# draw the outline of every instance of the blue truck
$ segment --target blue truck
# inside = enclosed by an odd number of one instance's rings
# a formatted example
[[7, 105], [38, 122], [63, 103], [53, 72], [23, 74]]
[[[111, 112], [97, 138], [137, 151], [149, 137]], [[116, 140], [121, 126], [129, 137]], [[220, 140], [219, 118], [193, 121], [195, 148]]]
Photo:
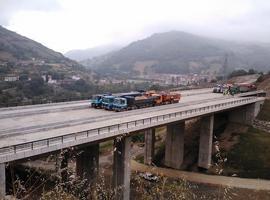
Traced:
[[[102, 108], [108, 110], [113, 110], [113, 108], [115, 100], [116, 98], [116, 102], [118, 102], [120, 98], [121, 99], [126, 101], [125, 97], [136, 98], [134, 97], [142, 96], [144, 92], [145, 91], [134, 91], [126, 93], [108, 94], [94, 95], [91, 100], [91, 107], [98, 108]], [[120, 107], [125, 103], [121, 102], [118, 103]], [[122, 108], [119, 109], [122, 110]]]
[[156, 97], [149, 96], [151, 97], [141, 96], [136, 96], [138, 97], [130, 96], [126, 96], [122, 97], [118, 97], [114, 99], [113, 106], [113, 110], [116, 111], [120, 112], [120, 111], [137, 109], [145, 107], [151, 107], [156, 105], [155, 98]]
[[102, 97], [102, 108], [103, 108], [107, 110], [113, 110], [113, 104], [116, 98], [125, 98], [123, 97], [128, 96], [133, 97], [140, 96], [143, 94], [140, 92], [131, 92], [127, 93], [121, 93], [110, 95], [106, 95]]
[[116, 97], [117, 96], [109, 95], [105, 95], [107, 96], [103, 96], [102, 99], [102, 108], [106, 110], [112, 110], [113, 108], [113, 104], [114, 100]]
[[99, 94], [92, 96], [91, 101], [90, 99], [90, 103], [91, 107], [96, 108], [102, 108], [102, 101], [104, 96], [108, 96], [112, 94], [109, 93], [104, 93], [106, 94]]
[[91, 107], [97, 108], [101, 108], [102, 106], [102, 97], [105, 95], [94, 95], [90, 101], [91, 105]]

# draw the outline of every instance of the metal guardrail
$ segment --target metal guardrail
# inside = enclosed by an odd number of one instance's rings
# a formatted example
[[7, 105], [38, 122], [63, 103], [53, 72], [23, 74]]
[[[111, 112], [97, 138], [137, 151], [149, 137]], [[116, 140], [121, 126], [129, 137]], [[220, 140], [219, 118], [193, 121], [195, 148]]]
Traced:
[[138, 128], [144, 129], [146, 125], [153, 127], [161, 124], [169, 123], [180, 120], [195, 117], [201, 115], [210, 113], [224, 109], [224, 110], [238, 106], [245, 105], [249, 103], [253, 103], [258, 97], [248, 97], [243, 99], [237, 99], [229, 102], [219, 103], [207, 106], [181, 111], [171, 113], [167, 114], [159, 115], [136, 120], [102, 127], [80, 132], [72, 133], [66, 135], [49, 138], [15, 145], [0, 148], [0, 157], [17, 154], [23, 153], [35, 150], [52, 147], [63, 144], [71, 142], [83, 141], [91, 137], [106, 134], [113, 134], [106, 137], [116, 136], [120, 134], [129, 133], [131, 129]]

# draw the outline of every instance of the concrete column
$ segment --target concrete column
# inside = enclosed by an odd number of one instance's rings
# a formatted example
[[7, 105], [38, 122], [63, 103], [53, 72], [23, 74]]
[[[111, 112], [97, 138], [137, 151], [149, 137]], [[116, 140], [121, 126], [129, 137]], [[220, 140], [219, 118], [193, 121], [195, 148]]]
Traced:
[[213, 136], [214, 114], [210, 116], [202, 117], [201, 121], [200, 136], [199, 155], [198, 166], [203, 168], [208, 169], [211, 165], [212, 148]]
[[68, 166], [69, 154], [68, 150], [63, 150], [60, 154], [60, 170], [62, 181], [63, 182], [67, 182], [68, 180]]
[[144, 136], [145, 146], [144, 163], [144, 164], [149, 165], [151, 165], [153, 160], [154, 155], [155, 139], [155, 128], [150, 129], [146, 130]]
[[0, 163], [0, 199], [4, 199], [6, 194], [6, 174], [5, 163]]
[[229, 117], [229, 121], [233, 122], [238, 123], [249, 125], [252, 125], [254, 119], [255, 119], [259, 112], [262, 104], [263, 104], [263, 100], [262, 102], [255, 102], [255, 103], [240, 107], [241, 108], [237, 108], [231, 111], [230, 110]]
[[97, 175], [99, 166], [99, 144], [95, 144], [88, 146], [80, 149], [79, 148], [78, 153], [76, 156], [76, 175], [83, 179], [85, 178], [89, 180], [90, 181], [95, 179]]
[[113, 174], [113, 183], [114, 187], [118, 190], [116, 199], [120, 199], [129, 200], [130, 198], [130, 178], [131, 172], [130, 165], [131, 153], [130, 155], [131, 145], [131, 137], [124, 137], [119, 140], [115, 139], [114, 142], [114, 153]]
[[165, 145], [165, 165], [172, 168], [176, 169], [180, 169], [183, 162], [184, 152], [184, 138], [185, 126], [185, 122], [176, 122], [178, 123], [169, 124], [167, 127], [167, 131]]

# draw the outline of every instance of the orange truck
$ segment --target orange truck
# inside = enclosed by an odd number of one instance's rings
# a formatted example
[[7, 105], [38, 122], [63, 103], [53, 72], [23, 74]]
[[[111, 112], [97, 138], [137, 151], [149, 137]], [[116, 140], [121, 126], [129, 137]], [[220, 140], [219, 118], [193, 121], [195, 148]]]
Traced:
[[149, 91], [145, 94], [148, 96], [156, 97], [155, 98], [155, 104], [158, 105], [163, 105], [167, 104], [178, 103], [181, 97], [181, 95], [177, 93], [163, 92], [157, 93], [153, 91]]

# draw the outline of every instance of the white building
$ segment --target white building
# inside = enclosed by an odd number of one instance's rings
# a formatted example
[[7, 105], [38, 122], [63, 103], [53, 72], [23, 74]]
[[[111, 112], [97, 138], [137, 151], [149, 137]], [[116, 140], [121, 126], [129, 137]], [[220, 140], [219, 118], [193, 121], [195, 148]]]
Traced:
[[8, 75], [4, 77], [4, 81], [9, 82], [18, 81], [19, 80], [19, 76], [13, 75]]
[[75, 81], [82, 79], [78, 76], [74, 75], [71, 77], [73, 80], [77, 80]]

